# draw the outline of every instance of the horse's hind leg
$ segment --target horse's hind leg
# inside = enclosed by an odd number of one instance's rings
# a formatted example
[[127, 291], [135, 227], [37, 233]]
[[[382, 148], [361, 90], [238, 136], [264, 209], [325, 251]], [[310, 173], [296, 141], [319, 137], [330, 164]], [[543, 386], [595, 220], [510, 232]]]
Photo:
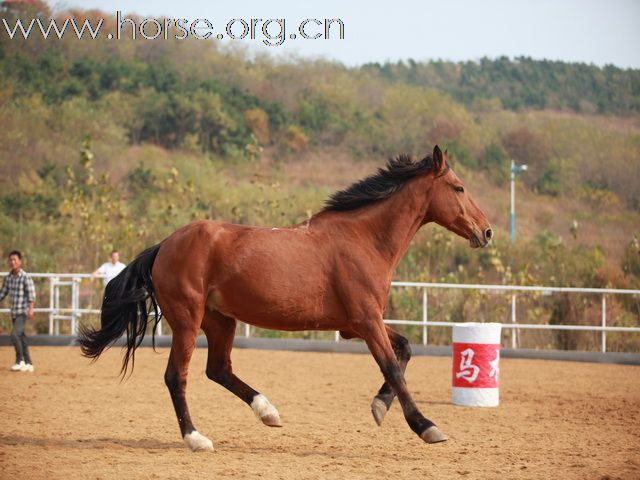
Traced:
[[215, 310], [206, 310], [202, 324], [202, 328], [208, 340], [208, 356], [206, 372], [207, 377], [224, 387], [248, 404], [252, 409], [257, 417], [267, 426], [278, 427], [282, 426], [279, 413], [266, 397], [252, 388], [240, 379], [233, 373], [230, 355], [236, 328], [236, 319], [226, 316]]
[[172, 344], [168, 363], [165, 375], [165, 382], [169, 390], [176, 414], [183, 439], [189, 448], [193, 451], [213, 451], [213, 445], [211, 441], [196, 430], [191, 420], [186, 399], [186, 390], [188, 367], [195, 345], [197, 331], [175, 329], [173, 333]]
[[[380, 389], [378, 393], [374, 398], [371, 405], [372, 414], [377, 424], [380, 426], [396, 395], [396, 394], [386, 381]], [[411, 351], [408, 340], [388, 326], [384, 326], [401, 369], [404, 375], [407, 364], [411, 357]]]

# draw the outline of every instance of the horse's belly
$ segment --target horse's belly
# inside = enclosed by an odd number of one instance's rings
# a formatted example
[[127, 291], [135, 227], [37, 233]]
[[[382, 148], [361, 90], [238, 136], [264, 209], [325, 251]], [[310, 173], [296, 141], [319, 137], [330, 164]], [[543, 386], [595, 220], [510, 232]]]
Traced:
[[207, 306], [246, 323], [263, 328], [294, 331], [299, 330], [333, 330], [339, 328], [340, 319], [332, 299], [328, 298], [326, 290], [317, 284], [312, 285], [307, 282], [295, 282], [281, 281], [273, 278], [259, 282], [244, 279], [236, 282], [230, 282], [213, 289], [208, 297]]

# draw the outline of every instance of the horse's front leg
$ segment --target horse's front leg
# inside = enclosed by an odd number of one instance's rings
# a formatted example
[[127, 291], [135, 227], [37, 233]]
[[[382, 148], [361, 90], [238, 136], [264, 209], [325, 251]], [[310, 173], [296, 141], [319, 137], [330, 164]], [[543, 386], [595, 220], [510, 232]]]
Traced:
[[[373, 416], [377, 424], [381, 425], [383, 420], [391, 405], [396, 395], [395, 391], [391, 387], [386, 381], [379, 390], [377, 394], [372, 401], [371, 408]], [[406, 370], [407, 364], [411, 357], [411, 351], [409, 341], [403, 336], [398, 333], [388, 326], [385, 325], [385, 329], [403, 374]]]
[[[380, 426], [396, 395], [396, 393], [386, 381], [379, 390], [372, 402], [371, 407], [372, 414], [376, 423]], [[389, 327], [385, 325], [385, 328], [394, 352], [403, 373], [405, 372], [407, 364], [411, 357], [411, 350], [407, 339]], [[358, 337], [358, 335], [349, 331], [340, 331], [341, 336], [346, 339], [350, 339]]]
[[394, 353], [381, 316], [373, 321], [365, 321], [358, 325], [359, 334], [364, 339], [381, 370], [387, 383], [395, 392], [402, 407], [405, 418], [411, 429], [427, 443], [435, 443], [447, 440], [447, 436], [438, 429], [433, 422], [423, 416], [409, 393], [402, 369]]

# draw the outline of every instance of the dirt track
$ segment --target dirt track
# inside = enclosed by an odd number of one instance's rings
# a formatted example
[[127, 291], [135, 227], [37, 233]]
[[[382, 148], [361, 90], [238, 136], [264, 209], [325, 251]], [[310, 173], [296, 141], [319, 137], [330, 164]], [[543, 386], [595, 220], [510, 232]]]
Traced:
[[285, 427], [272, 430], [258, 422], [247, 405], [203, 376], [207, 350], [198, 349], [193, 357], [188, 394], [192, 417], [198, 430], [213, 440], [216, 452], [193, 454], [184, 447], [163, 378], [168, 351], [139, 350], [134, 374], [127, 382], [118, 382], [119, 351], [109, 351], [93, 366], [74, 348], [32, 347], [36, 370], [34, 374], [8, 372], [13, 359], [13, 348], [0, 347], [0, 478], [59, 479], [130, 479], [249, 478], [281, 479], [410, 478], [591, 479], [640, 478], [640, 367], [503, 359], [501, 363], [501, 406], [496, 409], [472, 409], [450, 405], [450, 359], [418, 356], [410, 362], [406, 380], [420, 408], [452, 438], [444, 444], [425, 445], [409, 430], [396, 403], [380, 428], [376, 426], [368, 410], [371, 399], [382, 379], [370, 355], [233, 350], [235, 372], [270, 399], [279, 408]]

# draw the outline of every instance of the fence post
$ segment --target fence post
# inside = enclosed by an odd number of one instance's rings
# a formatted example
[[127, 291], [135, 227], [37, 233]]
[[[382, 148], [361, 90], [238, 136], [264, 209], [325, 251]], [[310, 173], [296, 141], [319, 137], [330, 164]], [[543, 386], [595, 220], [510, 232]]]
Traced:
[[79, 307], [79, 289], [80, 279], [75, 276], [72, 280], [71, 304], [72, 306], [70, 331], [71, 335], [77, 335], [77, 327], [78, 321], [80, 314], [78, 313]]
[[50, 287], [49, 294], [50, 292], [49, 299], [49, 335], [53, 335], [54, 329], [54, 284], [57, 280], [56, 281], [56, 277], [50, 277], [49, 287]]
[[[514, 293], [512, 294], [511, 303], [511, 318], [512, 324], [516, 324], [517, 323], [516, 314], [516, 294]], [[517, 349], [517, 330], [516, 328], [512, 328], [512, 349]]]
[[606, 296], [604, 293], [602, 296], [602, 326], [603, 328], [601, 336], [601, 349], [604, 354], [606, 351], [606, 330], [603, 329], [606, 328], [607, 323], [606, 314]]
[[427, 289], [423, 287], [423, 319], [422, 317], [423, 325], [423, 330], [422, 335], [423, 345], [427, 346], [428, 340], [427, 324], [428, 320], [428, 302]]
[[245, 323], [245, 327], [244, 328], [245, 334], [244, 336], [248, 338], [250, 337], [250, 325], [247, 323]]
[[56, 316], [55, 323], [55, 335], [59, 335], [60, 331], [59, 326], [60, 326], [60, 322], [59, 318], [56, 318], [59, 316], [60, 302], [60, 286], [59, 284], [60, 282], [58, 278], [54, 289], [54, 291]]

